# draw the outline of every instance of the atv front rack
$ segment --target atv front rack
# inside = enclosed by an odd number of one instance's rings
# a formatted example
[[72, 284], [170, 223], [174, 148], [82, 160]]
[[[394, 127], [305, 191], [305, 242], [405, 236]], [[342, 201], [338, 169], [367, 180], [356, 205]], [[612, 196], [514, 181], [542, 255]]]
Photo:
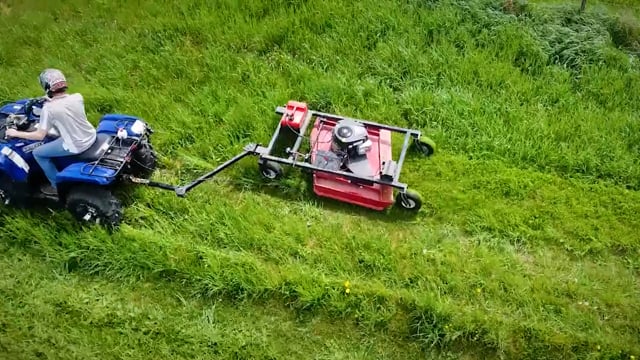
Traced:
[[[420, 138], [421, 132], [417, 130], [387, 125], [366, 120], [351, 118], [328, 113], [305, 109], [303, 118], [297, 118], [297, 123], [287, 122], [296, 115], [291, 111], [291, 101], [287, 107], [277, 107], [274, 113], [283, 115], [267, 146], [254, 143], [247, 144], [239, 154], [228, 160], [211, 171], [201, 176], [190, 183], [182, 186], [178, 186], [132, 177], [128, 178], [132, 182], [175, 192], [177, 196], [184, 197], [191, 190], [237, 162], [250, 155], [259, 157], [259, 164], [262, 169], [267, 163], [276, 163], [301, 168], [315, 172], [330, 174], [344, 178], [354, 183], [371, 185], [378, 184], [393, 187], [403, 194], [407, 192], [407, 184], [400, 182], [399, 177], [412, 138], [417, 142]], [[300, 150], [308, 128], [314, 119], [319, 122], [334, 122], [347, 119], [361, 123], [367, 127], [404, 134], [403, 144], [397, 162], [393, 160], [387, 161], [381, 165], [379, 176], [363, 176], [348, 171], [336, 170], [316, 166], [306, 161], [308, 156], [301, 156]], [[274, 155], [275, 145], [281, 135], [283, 129], [289, 129], [296, 136], [292, 147], [286, 148], [284, 157]]]

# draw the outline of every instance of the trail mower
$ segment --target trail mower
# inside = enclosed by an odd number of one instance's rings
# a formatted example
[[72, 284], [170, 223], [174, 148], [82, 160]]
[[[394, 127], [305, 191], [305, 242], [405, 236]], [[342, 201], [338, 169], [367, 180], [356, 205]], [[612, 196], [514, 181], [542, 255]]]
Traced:
[[[273, 180], [280, 178], [283, 173], [282, 165], [301, 168], [312, 173], [314, 191], [316, 195], [376, 210], [384, 210], [397, 203], [403, 209], [418, 211], [422, 204], [421, 195], [407, 189], [407, 184], [398, 181], [410, 145], [426, 156], [433, 155], [434, 147], [430, 140], [421, 138], [420, 131], [311, 110], [304, 102], [290, 101], [283, 107], [277, 107], [276, 111], [281, 117], [267, 147], [255, 143], [247, 144], [241, 153], [183, 187], [150, 180], [156, 165], [156, 155], [150, 142], [153, 131], [145, 121], [138, 117], [124, 114], [107, 114], [101, 117], [97, 129], [97, 139], [91, 148], [80, 154], [55, 159], [60, 172], [57, 176], [58, 196], [45, 195], [39, 189], [47, 180], [31, 153], [35, 148], [56, 138], [58, 134], [52, 133], [41, 142], [18, 139], [5, 139], [6, 128], [14, 128], [24, 131], [36, 131], [43, 102], [41, 98], [17, 100], [0, 107], [0, 204], [30, 205], [37, 202], [48, 201], [64, 206], [80, 221], [98, 223], [111, 227], [119, 225], [122, 219], [121, 203], [115, 196], [113, 190], [123, 184], [134, 183], [173, 191], [181, 198], [197, 186], [249, 155], [258, 156], [259, 170], [265, 178]], [[404, 135], [398, 160], [392, 159], [391, 135], [395, 132]], [[278, 148], [287, 138], [294, 143], [283, 150]], [[307, 152], [302, 152], [303, 145], [309, 145]]]
[[[427, 157], [434, 153], [434, 145], [431, 140], [421, 138], [421, 131], [386, 125], [379, 123], [311, 110], [306, 103], [292, 100], [283, 107], [276, 107], [276, 113], [282, 115], [267, 147], [254, 143], [246, 145], [242, 152], [191, 183], [183, 186], [175, 186], [143, 179], [129, 178], [134, 182], [173, 191], [182, 198], [195, 187], [247, 156], [254, 155], [259, 157], [258, 163], [261, 174], [268, 179], [278, 179], [283, 173], [282, 165], [302, 168], [313, 173], [313, 188], [316, 195], [380, 211], [397, 204], [404, 209], [417, 212], [423, 204], [419, 193], [407, 189], [407, 184], [398, 181], [410, 145]], [[397, 160], [392, 159], [391, 133], [404, 134], [403, 143]], [[309, 139], [308, 152], [302, 152], [303, 140]], [[288, 141], [288, 146], [278, 155], [282, 142]], [[394, 198], [394, 189], [398, 192]]]
[[48, 181], [32, 154], [34, 149], [57, 138], [58, 134], [53, 129], [43, 141], [6, 138], [5, 133], [8, 128], [15, 128], [22, 131], [33, 131], [37, 129], [44, 98], [23, 99], [0, 106], [0, 205], [11, 205], [25, 206], [37, 203], [47, 202], [66, 207], [78, 220], [104, 224], [108, 227], [118, 226], [122, 217], [121, 203], [111, 191], [129, 176], [140, 178], [149, 178], [156, 167], [156, 155], [148, 139], [153, 132], [149, 125], [138, 117], [123, 114], [107, 114], [102, 116], [97, 127], [97, 138], [92, 147], [81, 154], [54, 159], [60, 172], [56, 179], [58, 196], [46, 195], [39, 189]]

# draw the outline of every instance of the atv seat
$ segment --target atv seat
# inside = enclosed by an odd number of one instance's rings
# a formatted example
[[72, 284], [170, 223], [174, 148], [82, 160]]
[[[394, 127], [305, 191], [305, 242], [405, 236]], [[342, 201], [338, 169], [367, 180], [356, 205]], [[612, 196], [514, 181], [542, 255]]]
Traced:
[[91, 147], [83, 152], [79, 154], [67, 156], [66, 155], [65, 159], [74, 161], [83, 162], [90, 162], [98, 160], [105, 152], [109, 147], [113, 135], [102, 133], [98, 133], [95, 141]]

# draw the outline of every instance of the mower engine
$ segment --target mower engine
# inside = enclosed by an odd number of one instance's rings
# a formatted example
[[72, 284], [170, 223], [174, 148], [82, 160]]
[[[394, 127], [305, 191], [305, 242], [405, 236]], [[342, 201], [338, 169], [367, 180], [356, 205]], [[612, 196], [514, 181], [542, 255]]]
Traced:
[[367, 157], [367, 153], [372, 147], [373, 143], [369, 138], [367, 130], [362, 123], [347, 119], [345, 119], [337, 122], [332, 132], [331, 147], [330, 147], [332, 155], [327, 154], [322, 157], [326, 163], [332, 157], [340, 163], [339, 168], [357, 174], [364, 176], [373, 176], [373, 170], [370, 165]]
[[367, 131], [364, 125], [358, 122], [346, 119], [338, 122], [333, 130], [332, 139], [332, 144], [331, 148], [334, 153], [345, 153], [350, 158], [354, 158], [360, 156], [364, 156], [372, 148], [372, 142], [369, 140]]

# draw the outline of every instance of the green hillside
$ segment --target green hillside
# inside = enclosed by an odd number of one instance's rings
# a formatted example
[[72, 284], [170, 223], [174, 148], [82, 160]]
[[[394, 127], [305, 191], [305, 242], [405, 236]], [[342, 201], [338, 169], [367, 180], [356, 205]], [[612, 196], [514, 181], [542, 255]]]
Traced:
[[630, 359], [640, 357], [640, 10], [633, 0], [589, 1], [586, 13], [577, 13], [581, 2], [517, 1], [505, 9], [503, 0], [325, 0], [179, 1], [174, 2], [0, 0], [0, 101], [41, 95], [36, 76], [45, 66], [63, 69], [74, 91], [83, 93], [92, 123], [108, 112], [135, 114], [150, 122], [156, 132], [151, 139], [162, 160], [154, 179], [181, 184], [231, 158], [248, 142], [267, 142], [278, 121], [273, 109], [292, 99], [304, 101], [313, 109], [419, 129], [438, 144], [434, 157], [408, 156], [400, 179], [422, 194], [425, 205], [415, 217], [396, 209], [379, 213], [315, 197], [303, 173], [293, 168], [277, 183], [262, 180], [255, 158], [249, 158], [182, 198], [160, 190], [139, 187], [127, 197], [124, 224], [113, 235], [98, 227], [82, 227], [66, 211], [0, 209], [0, 359], [345, 359], [494, 358], [523, 359]]

